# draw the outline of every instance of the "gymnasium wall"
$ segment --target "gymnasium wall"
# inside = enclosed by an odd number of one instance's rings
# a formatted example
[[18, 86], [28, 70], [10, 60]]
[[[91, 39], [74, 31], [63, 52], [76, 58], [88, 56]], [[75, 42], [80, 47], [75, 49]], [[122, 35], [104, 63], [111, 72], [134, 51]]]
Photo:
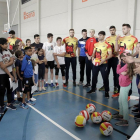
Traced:
[[2, 34], [2, 32], [4, 29], [4, 24], [8, 23], [7, 22], [7, 17], [8, 19], [7, 12], [7, 6], [6, 2], [0, 2], [0, 37], [7, 37], [7, 34]]

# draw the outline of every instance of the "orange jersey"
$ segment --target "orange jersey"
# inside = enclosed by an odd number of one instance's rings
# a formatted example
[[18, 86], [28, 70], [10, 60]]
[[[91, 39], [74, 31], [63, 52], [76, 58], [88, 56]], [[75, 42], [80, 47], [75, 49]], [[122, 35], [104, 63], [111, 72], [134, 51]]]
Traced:
[[116, 36], [111, 36], [107, 37], [105, 41], [109, 44], [111, 45], [113, 57], [117, 57], [117, 52], [115, 52], [115, 46], [116, 40]]
[[[107, 58], [108, 56], [108, 52], [111, 51], [112, 51], [111, 46], [111, 45], [104, 41], [105, 42], [98, 42], [94, 44], [95, 48], [94, 47], [95, 55], [95, 59], [98, 59], [103, 60]], [[104, 62], [104, 64], [108, 63], [106, 62], [108, 61]]]
[[69, 37], [67, 37], [63, 39], [63, 44], [67, 45], [66, 46], [66, 53], [65, 57], [76, 57], [76, 51], [78, 43], [78, 39], [74, 37], [73, 38]]
[[124, 52], [130, 52], [128, 53], [133, 54], [134, 49], [136, 46], [138, 42], [138, 40], [135, 36], [131, 35], [129, 36], [125, 36], [120, 38], [119, 41], [120, 48], [119, 52], [120, 54]]
[[17, 39], [23, 41], [19, 38], [17, 37], [13, 38], [9, 37], [7, 39], [10, 46], [9, 47], [10, 50], [13, 50], [13, 44], [14, 46]]

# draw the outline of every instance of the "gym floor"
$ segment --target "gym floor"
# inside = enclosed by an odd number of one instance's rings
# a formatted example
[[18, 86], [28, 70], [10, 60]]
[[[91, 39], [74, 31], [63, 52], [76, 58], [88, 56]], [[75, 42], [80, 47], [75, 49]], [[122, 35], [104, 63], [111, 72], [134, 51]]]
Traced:
[[[74, 123], [75, 118], [81, 110], [85, 110], [86, 105], [89, 103], [93, 103], [96, 107], [96, 111], [101, 113], [102, 111], [107, 110], [113, 114], [118, 112], [118, 98], [113, 99], [111, 96], [113, 93], [113, 86], [110, 86], [110, 98], [108, 99], [104, 98], [104, 92], [97, 91], [89, 95], [86, 92], [91, 88], [84, 88], [80, 86], [73, 87], [72, 80], [72, 73], [70, 70], [70, 79], [68, 88], [63, 89], [62, 84], [62, 80], [59, 80], [59, 88], [54, 88], [48, 87], [45, 92], [39, 92], [33, 95], [37, 100], [35, 105], [30, 107], [29, 109], [23, 109], [18, 106], [16, 111], [9, 110], [5, 111], [4, 116], [1, 116], [0, 127], [0, 140], [56, 140], [54, 139], [61, 140], [70, 140], [74, 139], [91, 140], [93, 139], [98, 140], [125, 140], [127, 136], [131, 136], [137, 128], [130, 108], [130, 113], [129, 117], [130, 119], [129, 123], [129, 127], [120, 127], [114, 125], [116, 121], [112, 119], [111, 122], [114, 128], [112, 135], [108, 137], [102, 135], [99, 130], [100, 124], [92, 124], [91, 118], [89, 120], [84, 128], [77, 128]], [[101, 75], [99, 75], [97, 87], [98, 88], [102, 87], [102, 82]], [[128, 102], [130, 107], [138, 102], [133, 100]], [[77, 73], [77, 83], [79, 79], [79, 67]], [[138, 96], [136, 92], [132, 94]], [[112, 75], [111, 73], [110, 82], [112, 79]], [[110, 85], [113, 85], [111, 81]]]

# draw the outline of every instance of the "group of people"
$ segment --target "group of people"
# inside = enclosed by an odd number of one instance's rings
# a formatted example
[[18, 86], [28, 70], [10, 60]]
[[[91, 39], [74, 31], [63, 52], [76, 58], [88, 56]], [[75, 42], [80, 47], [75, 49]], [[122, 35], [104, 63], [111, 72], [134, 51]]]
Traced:
[[[34, 105], [35, 98], [33, 98], [32, 87], [34, 85], [38, 86], [38, 91], [45, 91], [48, 86], [55, 87], [59, 87], [58, 81], [59, 69], [61, 71], [63, 86], [65, 89], [68, 85], [69, 79], [69, 70], [71, 65], [72, 69], [73, 81], [73, 86], [76, 86], [76, 79], [77, 57], [79, 57], [80, 71], [80, 77], [78, 85], [85, 87], [83, 88], [91, 87], [87, 94], [95, 93], [96, 89], [96, 85], [98, 80], [98, 74], [100, 71], [102, 76], [103, 82], [103, 86], [98, 90], [105, 91], [105, 98], [109, 98], [109, 78], [111, 67], [113, 72], [114, 90], [112, 97], [119, 97], [119, 114], [113, 115], [114, 119], [122, 120], [118, 122], [117, 121], [116, 125], [123, 126], [128, 126], [129, 115], [128, 114], [128, 101], [132, 92], [132, 80], [134, 75], [137, 74], [137, 81], [138, 91], [140, 95], [140, 78], [139, 74], [140, 72], [139, 68], [140, 63], [140, 59], [135, 59], [134, 57], [139, 57], [140, 48], [140, 44], [135, 36], [130, 34], [131, 26], [128, 24], [122, 24], [122, 31], [125, 36], [116, 35], [116, 26], [110, 26], [109, 30], [111, 35], [105, 39], [106, 35], [105, 31], [100, 31], [97, 38], [95, 35], [95, 30], [93, 29], [90, 30], [90, 37], [87, 36], [87, 30], [83, 29], [81, 33], [82, 34], [82, 38], [78, 40], [74, 35], [75, 34], [74, 29], [69, 29], [69, 36], [63, 39], [57, 36], [56, 41], [53, 41], [53, 34], [48, 32], [47, 37], [47, 41], [44, 43], [40, 43], [40, 36], [37, 34], [34, 35], [35, 42], [31, 44], [31, 40], [27, 39], [25, 45], [20, 38], [15, 37], [15, 31], [11, 30], [9, 33], [10, 37], [6, 38], [0, 38], [0, 104], [0, 114], [4, 114], [4, 96], [7, 90], [7, 108], [14, 110], [17, 108], [13, 105], [15, 102], [14, 98], [15, 92], [17, 95], [17, 101], [21, 102], [20, 106], [25, 109], [28, 109], [28, 105]], [[138, 122], [140, 123], [140, 101], [139, 104], [133, 106], [137, 108], [131, 112], [137, 113], [136, 117]], [[18, 88], [14, 91], [11, 90], [9, 78], [13, 81], [18, 82]], [[86, 72], [86, 84], [83, 86], [85, 70]], [[48, 81], [48, 73], [50, 69], [50, 84]], [[55, 67], [55, 83], [53, 80], [54, 76], [53, 72]], [[20, 97], [20, 92], [22, 92], [24, 96]]]

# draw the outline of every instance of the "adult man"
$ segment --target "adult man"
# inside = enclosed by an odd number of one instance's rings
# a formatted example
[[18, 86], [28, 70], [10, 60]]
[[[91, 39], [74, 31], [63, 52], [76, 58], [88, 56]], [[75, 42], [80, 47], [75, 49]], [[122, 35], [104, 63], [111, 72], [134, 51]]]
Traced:
[[85, 52], [87, 57], [86, 58], [86, 73], [87, 81], [86, 85], [83, 86], [86, 87], [92, 86], [90, 85], [91, 79], [91, 75], [92, 67], [93, 65], [91, 59], [92, 61], [92, 57], [94, 46], [94, 44], [99, 40], [93, 35], [95, 35], [95, 31], [96, 30], [92, 29], [90, 31], [90, 38], [86, 41]]
[[69, 32], [69, 37], [67, 37], [63, 39], [63, 43], [65, 43], [66, 47], [65, 63], [66, 67], [66, 85], [68, 85], [69, 74], [69, 70], [70, 64], [71, 63], [73, 75], [73, 85], [76, 86], [76, 69], [77, 61], [76, 52], [78, 43], [78, 39], [75, 37], [74, 36], [74, 29], [70, 29]]
[[20, 40], [22, 43], [23, 47], [25, 47], [25, 45], [20, 38], [16, 37], [15, 36], [15, 31], [13, 30], [12, 29], [9, 33], [10, 37], [7, 38], [9, 45], [9, 49], [12, 50], [13, 50], [13, 46], [15, 45], [16, 40]]
[[[117, 36], [116, 39], [115, 51], [118, 52], [119, 50], [119, 54], [123, 53], [124, 52], [130, 52], [128, 53], [133, 54], [133, 56], [135, 56], [139, 53], [137, 52], [134, 53], [134, 49], [136, 46], [138, 42], [138, 41], [136, 37], [130, 34], [131, 26], [128, 24], [123, 24], [122, 27], [122, 31], [124, 35], [124, 37], [120, 37], [120, 35]], [[132, 93], [132, 86], [131, 84], [131, 88], [129, 92], [129, 97]], [[115, 96], [115, 97], [119, 96], [119, 94], [118, 92]], [[121, 66], [125, 65], [123, 63], [122, 62]]]
[[[112, 67], [113, 73], [114, 87], [114, 94], [117, 93], [118, 93], [119, 84], [118, 79], [118, 73], [117, 75], [116, 70], [118, 62], [117, 54], [119, 53], [115, 52], [115, 48], [116, 38], [116, 27], [114, 26], [110, 26], [110, 28], [109, 28], [111, 36], [107, 37], [105, 41], [111, 45], [112, 51], [112, 55], [113, 53], [112, 59], [111, 57], [108, 61], [108, 76], [110, 74], [110, 70]], [[104, 91], [105, 89], [105, 87], [103, 86], [98, 90], [100, 91]]]
[[82, 36], [83, 36], [80, 40], [79, 38], [78, 45], [78, 52], [80, 67], [80, 78], [79, 85], [83, 85], [84, 77], [84, 72], [86, 61], [85, 47], [86, 41], [90, 38], [88, 37], [87, 36], [87, 30], [85, 29], [82, 30]]
[[36, 50], [38, 50], [38, 49], [43, 47], [43, 43], [40, 43], [40, 36], [37, 34], [35, 34], [34, 37], [35, 42], [31, 45], [35, 46]]
[[99, 36], [98, 41], [99, 39], [99, 42], [94, 44], [95, 47], [94, 48], [92, 59], [92, 60], [96, 61], [97, 60], [101, 61], [100, 62], [98, 66], [95, 65], [95, 63], [93, 64], [92, 71], [93, 79], [95, 80], [92, 80], [92, 89], [88, 92], [86, 93], [95, 93], [97, 81], [99, 71], [100, 71], [103, 79], [103, 82], [105, 86], [105, 97], [108, 98], [109, 98], [109, 87], [108, 72], [108, 58], [109, 60], [112, 56], [112, 52], [111, 45], [104, 41], [106, 40], [104, 40], [106, 33], [104, 31], [100, 31], [98, 34]]

